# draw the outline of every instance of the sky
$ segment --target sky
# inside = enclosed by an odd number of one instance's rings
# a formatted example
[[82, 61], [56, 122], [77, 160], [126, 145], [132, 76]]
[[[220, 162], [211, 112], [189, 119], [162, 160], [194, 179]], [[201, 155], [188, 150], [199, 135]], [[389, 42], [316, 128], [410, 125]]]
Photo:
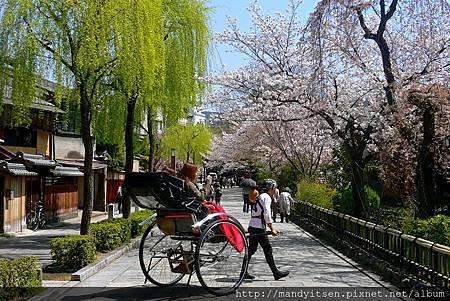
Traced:
[[[232, 17], [237, 19], [239, 28], [243, 31], [247, 31], [251, 25], [251, 20], [248, 8], [255, 0], [210, 0], [209, 3], [212, 9], [211, 18], [211, 25], [214, 33], [221, 32], [226, 28], [227, 18]], [[213, 51], [211, 61], [211, 71], [215, 73], [222, 71], [222, 64], [226, 70], [233, 70], [245, 64], [245, 57], [237, 53], [231, 52], [231, 47], [214, 42], [213, 47]], [[258, 3], [264, 13], [272, 15], [278, 12], [284, 12], [287, 8], [289, 0], [259, 0]], [[300, 7], [300, 14], [301, 21], [305, 23], [308, 17], [318, 2], [318, 0], [304, 0]]]

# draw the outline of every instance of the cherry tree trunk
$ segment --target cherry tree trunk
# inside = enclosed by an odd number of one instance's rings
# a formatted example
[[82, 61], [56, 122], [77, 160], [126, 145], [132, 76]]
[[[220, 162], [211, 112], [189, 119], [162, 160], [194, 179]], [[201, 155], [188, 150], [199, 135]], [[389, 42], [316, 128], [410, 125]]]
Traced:
[[433, 215], [436, 204], [436, 197], [437, 195], [436, 190], [435, 159], [433, 153], [433, 143], [435, 135], [435, 117], [434, 113], [430, 107], [429, 107], [424, 110], [422, 117], [423, 119], [423, 139], [419, 149], [417, 169], [416, 180], [418, 208], [418, 212], [421, 217], [428, 217]]
[[350, 162], [351, 176], [351, 184], [353, 201], [355, 202], [355, 215], [359, 217], [365, 218], [369, 218], [369, 214], [366, 195], [364, 187], [364, 175], [365, 163], [363, 159], [363, 150], [365, 148], [360, 148], [352, 146], [345, 142], [344, 147], [349, 157]]

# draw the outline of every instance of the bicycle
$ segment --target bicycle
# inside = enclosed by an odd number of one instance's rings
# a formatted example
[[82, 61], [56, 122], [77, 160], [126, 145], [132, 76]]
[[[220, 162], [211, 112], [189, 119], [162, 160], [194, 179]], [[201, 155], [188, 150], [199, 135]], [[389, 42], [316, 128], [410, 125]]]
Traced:
[[43, 229], [46, 227], [46, 215], [45, 215], [43, 202], [39, 199], [37, 206], [36, 211], [32, 211], [27, 214], [26, 216], [26, 220], [27, 228], [32, 230], [35, 231], [40, 228]]

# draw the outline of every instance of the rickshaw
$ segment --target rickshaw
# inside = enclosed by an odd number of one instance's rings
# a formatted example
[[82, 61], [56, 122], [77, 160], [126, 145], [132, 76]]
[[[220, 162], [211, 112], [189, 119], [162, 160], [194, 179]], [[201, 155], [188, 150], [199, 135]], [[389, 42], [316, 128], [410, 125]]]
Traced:
[[191, 197], [185, 192], [184, 181], [163, 172], [153, 173], [131, 173], [124, 186], [126, 191], [140, 207], [152, 210], [156, 212], [141, 223], [148, 226], [141, 239], [139, 250], [139, 256], [140, 266], [147, 281], [162, 287], [174, 285], [187, 275], [189, 285], [192, 275], [195, 273], [202, 287], [212, 294], [219, 296], [230, 294], [236, 290], [242, 283], [248, 267], [248, 241], [244, 229], [237, 219], [225, 212], [219, 212], [211, 213], [202, 203]]

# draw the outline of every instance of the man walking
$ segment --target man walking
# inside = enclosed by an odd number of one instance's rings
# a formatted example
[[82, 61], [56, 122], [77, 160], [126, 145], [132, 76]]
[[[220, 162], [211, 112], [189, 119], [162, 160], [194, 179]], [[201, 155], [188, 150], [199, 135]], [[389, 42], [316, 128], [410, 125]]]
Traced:
[[[248, 231], [250, 235], [249, 238], [249, 263], [251, 258], [257, 250], [259, 244], [263, 249], [266, 261], [271, 269], [274, 279], [278, 280], [289, 275], [289, 271], [281, 271], [277, 268], [273, 257], [272, 248], [268, 237], [266, 233], [266, 227], [270, 230], [271, 235], [275, 236], [279, 233], [273, 227], [271, 215], [271, 210], [270, 208], [274, 192], [275, 194], [276, 182], [272, 179], [266, 179], [262, 186], [263, 193], [257, 197], [255, 202], [252, 206], [252, 211]], [[245, 275], [245, 279], [253, 279], [256, 278], [247, 272]]]
[[243, 203], [243, 212], [248, 213], [250, 205], [249, 204], [249, 193], [252, 188], [256, 188], [256, 183], [254, 180], [250, 179], [250, 175], [249, 173], [245, 173], [244, 177], [240, 184], [241, 189], [242, 187]]

